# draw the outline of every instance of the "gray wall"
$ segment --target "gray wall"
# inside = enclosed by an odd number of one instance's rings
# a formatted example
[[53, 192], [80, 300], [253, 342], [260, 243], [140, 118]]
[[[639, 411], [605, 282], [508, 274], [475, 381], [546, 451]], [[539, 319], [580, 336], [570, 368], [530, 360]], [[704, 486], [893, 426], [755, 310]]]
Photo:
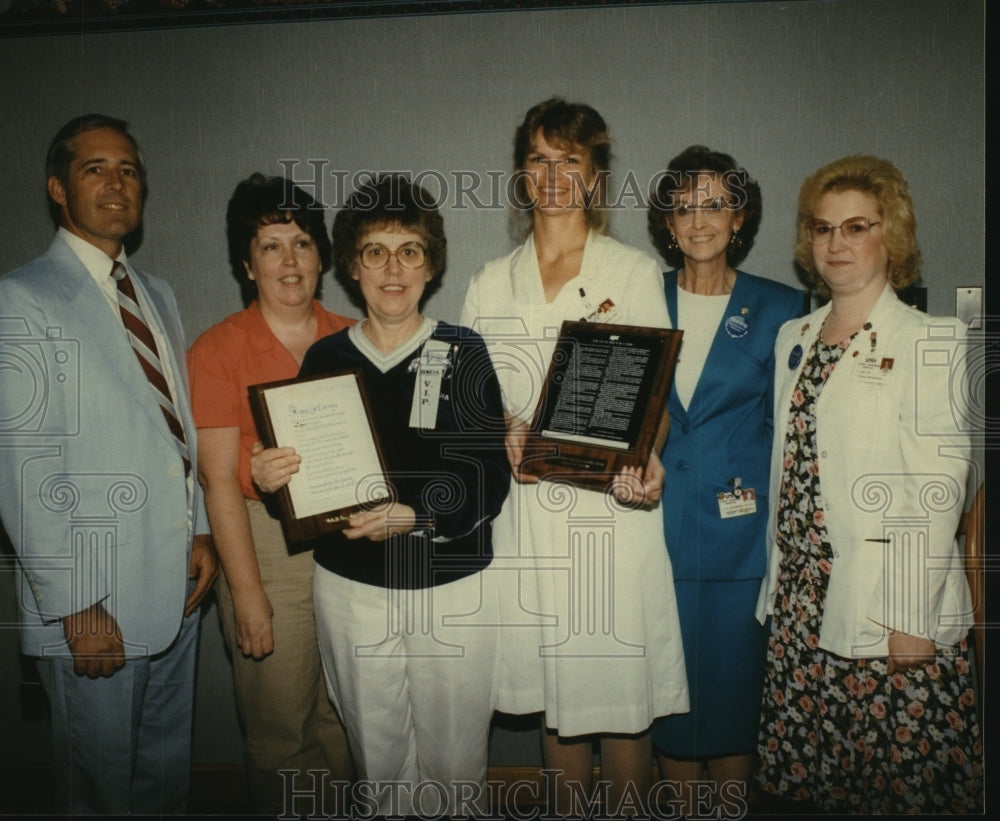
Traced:
[[[618, 186], [630, 173], [641, 187], [683, 147], [697, 141], [734, 154], [762, 184], [765, 219], [745, 269], [793, 284], [794, 205], [800, 181], [821, 164], [848, 153], [871, 152], [892, 159], [909, 179], [916, 204], [930, 313], [953, 314], [956, 286], [984, 284], [984, 0], [829, 0], [822, 2], [744, 2], [382, 18], [0, 40], [0, 273], [27, 261], [47, 247], [52, 233], [45, 208], [42, 154], [54, 131], [74, 114], [95, 110], [126, 118], [143, 146], [151, 182], [144, 243], [135, 260], [173, 282], [190, 339], [240, 306], [237, 287], [227, 274], [223, 209], [236, 182], [255, 170], [282, 173], [281, 160], [299, 160], [294, 176], [308, 182], [321, 161], [324, 202], [343, 200], [337, 177], [372, 169], [426, 172], [431, 191], [447, 190], [448, 273], [425, 313], [456, 321], [469, 277], [481, 264], [513, 246], [503, 208], [479, 208], [456, 193], [456, 171], [481, 175], [478, 200], [490, 204], [489, 175], [509, 172], [513, 129], [529, 106], [553, 93], [588, 102], [604, 114], [614, 135]], [[241, 756], [229, 674], [214, 609], [206, 613], [199, 676], [195, 761], [236, 762]], [[39, 725], [18, 719], [16, 634], [0, 629], [0, 762], [45, 760]], [[494, 740], [493, 763], [537, 762], [537, 732], [500, 730]], [[611, 224], [618, 238], [648, 250], [644, 210], [630, 196]], [[14, 621], [10, 575], [0, 579], [0, 620]], [[331, 309], [357, 314], [330, 279], [324, 301]]]

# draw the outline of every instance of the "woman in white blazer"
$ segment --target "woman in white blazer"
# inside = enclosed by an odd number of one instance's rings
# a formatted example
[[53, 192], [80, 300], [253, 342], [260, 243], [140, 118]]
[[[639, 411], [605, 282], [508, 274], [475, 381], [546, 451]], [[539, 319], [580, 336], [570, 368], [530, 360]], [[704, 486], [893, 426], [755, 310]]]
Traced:
[[776, 341], [775, 436], [772, 459], [768, 573], [761, 590], [757, 617], [772, 616], [759, 745], [759, 780], [765, 792], [808, 801], [828, 812], [928, 813], [977, 811], [982, 799], [982, 749], [966, 640], [973, 608], [954, 534], [963, 508], [970, 452], [970, 423], [964, 372], [964, 328], [957, 320], [927, 316], [901, 302], [894, 291], [915, 282], [919, 268], [912, 204], [904, 178], [889, 161], [856, 155], [827, 165], [805, 181], [800, 192], [796, 257], [831, 301], [809, 316], [785, 323]]

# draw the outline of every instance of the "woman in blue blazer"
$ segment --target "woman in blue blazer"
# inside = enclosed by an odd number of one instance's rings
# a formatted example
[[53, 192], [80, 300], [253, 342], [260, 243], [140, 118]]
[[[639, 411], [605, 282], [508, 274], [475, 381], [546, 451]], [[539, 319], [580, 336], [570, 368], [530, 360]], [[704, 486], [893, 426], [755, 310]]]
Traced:
[[660, 181], [648, 213], [650, 239], [673, 270], [665, 275], [666, 298], [672, 323], [685, 332], [669, 403], [671, 430], [661, 458], [666, 472], [662, 510], [680, 615], [691, 703], [691, 713], [668, 716], [654, 723], [653, 736], [662, 778], [683, 784], [681, 799], [688, 799], [686, 784], [707, 777], [730, 792], [714, 794], [717, 804], [742, 800], [750, 777], [759, 721], [759, 691], [766, 654], [767, 633], [753, 617], [757, 593], [765, 568], [765, 533], [772, 424], [773, 350], [777, 330], [784, 322], [801, 314], [802, 295], [790, 287], [736, 270], [752, 246], [762, 213], [760, 188], [730, 156], [693, 145], [674, 158]]

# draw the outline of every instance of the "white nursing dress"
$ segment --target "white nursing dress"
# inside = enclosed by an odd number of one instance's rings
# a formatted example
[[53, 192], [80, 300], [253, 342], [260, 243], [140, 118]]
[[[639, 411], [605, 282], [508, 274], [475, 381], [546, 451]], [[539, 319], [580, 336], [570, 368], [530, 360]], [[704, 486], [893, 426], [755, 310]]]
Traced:
[[[645, 731], [656, 717], [688, 710], [688, 693], [673, 581], [659, 508], [635, 510], [621, 506], [608, 494], [544, 480], [536, 484], [515, 484], [494, 526], [494, 576], [500, 581], [501, 657], [498, 686], [498, 710], [515, 713], [545, 711], [546, 725], [564, 736], [598, 733], [636, 733]], [[500, 381], [506, 412], [527, 421], [533, 416], [563, 319], [660, 327], [669, 327], [661, 274], [653, 258], [603, 235], [590, 233], [579, 275], [565, 285], [553, 301], [546, 304], [532, 238], [506, 257], [487, 264], [471, 281], [460, 323], [477, 329], [486, 341]]]

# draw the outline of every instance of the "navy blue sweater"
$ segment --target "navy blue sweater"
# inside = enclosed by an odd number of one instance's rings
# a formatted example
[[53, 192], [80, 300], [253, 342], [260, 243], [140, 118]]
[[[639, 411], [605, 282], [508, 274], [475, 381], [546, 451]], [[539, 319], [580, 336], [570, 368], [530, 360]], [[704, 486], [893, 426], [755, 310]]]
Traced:
[[466, 328], [438, 322], [429, 338], [448, 344], [447, 360], [440, 386], [435, 427], [422, 429], [409, 426], [418, 362], [427, 340], [417, 337], [415, 347], [383, 356], [360, 336], [360, 325], [317, 341], [307, 353], [299, 376], [309, 376], [360, 368], [371, 407], [374, 425], [397, 501], [413, 508], [418, 518], [415, 531], [377, 543], [366, 539], [350, 541], [337, 531], [314, 541], [314, 555], [319, 566], [349, 579], [377, 586], [395, 588], [426, 588], [450, 582], [483, 570], [492, 560], [491, 521], [499, 511], [509, 489], [510, 473], [504, 445], [505, 427], [499, 384], [482, 337]]

